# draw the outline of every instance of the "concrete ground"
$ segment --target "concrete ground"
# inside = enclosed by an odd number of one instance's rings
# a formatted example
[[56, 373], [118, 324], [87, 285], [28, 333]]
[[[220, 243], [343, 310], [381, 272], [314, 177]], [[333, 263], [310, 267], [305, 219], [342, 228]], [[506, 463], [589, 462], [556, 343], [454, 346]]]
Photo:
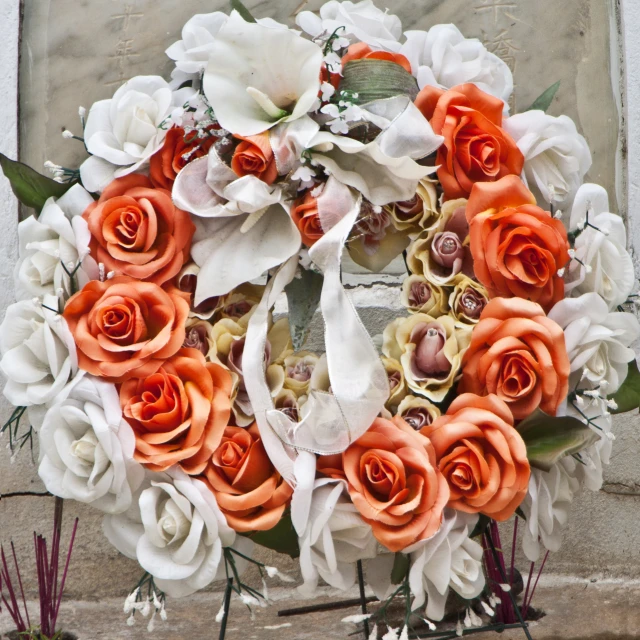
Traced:
[[[536, 607], [545, 609], [547, 616], [529, 626], [533, 640], [599, 640], [640, 638], [640, 581], [589, 580], [554, 576], [542, 577], [534, 602]], [[111, 599], [91, 602], [69, 601], [63, 605], [60, 620], [66, 630], [74, 632], [80, 640], [127, 640], [151, 637], [155, 640], [216, 640], [219, 636], [219, 626], [214, 620], [221, 603], [222, 593], [197, 594], [187, 599], [168, 601], [168, 621], [163, 623], [158, 619], [153, 634], [148, 634], [145, 621], [141, 617], [133, 628], [126, 625], [121, 600]], [[345, 598], [335, 597], [328, 589], [312, 601], [296, 599], [294, 591], [278, 588], [270, 591], [272, 602], [269, 607], [255, 609], [253, 619], [245, 606], [238, 599], [233, 602], [226, 636], [227, 640], [314, 640], [347, 639], [356, 626], [340, 622], [343, 617], [359, 612], [356, 607], [344, 610], [323, 612], [291, 617], [278, 617], [277, 610]], [[477, 634], [471, 637], [478, 639], [525, 640], [522, 629], [495, 634]], [[12, 628], [5, 611], [0, 617], [0, 634]]]

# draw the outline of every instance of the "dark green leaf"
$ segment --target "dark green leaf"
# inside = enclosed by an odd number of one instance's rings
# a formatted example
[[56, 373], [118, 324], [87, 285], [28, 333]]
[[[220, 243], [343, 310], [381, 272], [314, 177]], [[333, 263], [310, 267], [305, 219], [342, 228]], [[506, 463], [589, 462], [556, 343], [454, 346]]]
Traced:
[[558, 81], [545, 90], [532, 104], [526, 111], [533, 110], [541, 110], [546, 112], [550, 106], [558, 90], [560, 85], [560, 81]]
[[323, 283], [323, 276], [317, 272], [300, 268], [300, 277], [295, 277], [285, 288], [288, 302], [289, 314], [289, 323], [293, 346], [296, 351], [300, 350], [306, 340], [309, 330], [309, 326], [320, 301], [320, 297]]
[[517, 428], [521, 435], [527, 447], [527, 456], [531, 465], [547, 472], [559, 460], [563, 457], [580, 451], [597, 441], [599, 437], [589, 426], [577, 419], [569, 416], [557, 417], [550, 416], [539, 410], [518, 424]]
[[231, 9], [237, 11], [243, 19], [247, 22], [255, 23], [256, 20], [242, 2], [241, 0], [231, 0]]
[[289, 512], [285, 514], [274, 528], [267, 531], [259, 531], [247, 534], [246, 535], [257, 544], [261, 545], [277, 552], [286, 554], [293, 558], [297, 558], [300, 552], [298, 542], [298, 538], [292, 523]]
[[617, 409], [611, 411], [611, 413], [622, 413], [634, 410], [640, 407], [640, 373], [635, 359], [629, 363], [627, 376], [618, 391], [609, 398], [615, 401], [617, 405]]
[[48, 197], [61, 197], [72, 185], [68, 183], [61, 184], [45, 176], [40, 174], [30, 167], [22, 163], [11, 160], [0, 153], [0, 166], [5, 176], [9, 181], [14, 194], [21, 203], [34, 209], [39, 213]]
[[409, 556], [400, 552], [395, 552], [394, 562], [391, 574], [391, 580], [392, 584], [400, 584], [405, 578], [409, 569]]
[[416, 79], [401, 66], [390, 61], [370, 59], [351, 60], [343, 67], [343, 78], [340, 83], [340, 90], [348, 90], [358, 94], [358, 98], [353, 101], [357, 104], [364, 104], [375, 100], [388, 98], [400, 95], [408, 95], [413, 102], [419, 91]]
[[481, 513], [477, 522], [473, 530], [470, 535], [471, 538], [482, 535], [485, 531], [491, 521], [489, 517]]

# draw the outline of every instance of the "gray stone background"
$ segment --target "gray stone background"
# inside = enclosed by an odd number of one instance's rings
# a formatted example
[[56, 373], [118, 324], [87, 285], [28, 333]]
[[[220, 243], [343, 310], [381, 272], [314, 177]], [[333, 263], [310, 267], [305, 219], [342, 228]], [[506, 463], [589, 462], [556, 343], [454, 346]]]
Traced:
[[[389, 0], [377, 3], [400, 16], [406, 29], [425, 28], [440, 22], [455, 22], [466, 35], [479, 37], [511, 66], [517, 82], [512, 109], [526, 108], [547, 86], [561, 79], [561, 88], [550, 110], [553, 115], [569, 114], [589, 141], [594, 163], [588, 178], [605, 186], [626, 217], [625, 142], [619, 131], [620, 95], [614, 0], [448, 0]], [[61, 139], [60, 133], [65, 127], [79, 133], [78, 105], [89, 107], [96, 100], [109, 97], [124, 80], [139, 74], [168, 74], [172, 64], [161, 55], [165, 48], [179, 37], [180, 27], [193, 13], [227, 9], [227, 3], [219, 0], [24, 0], [20, 68], [20, 159], [37, 168], [47, 159], [66, 166], [76, 166], [83, 156], [81, 143]], [[563, 549], [548, 560], [548, 572], [583, 576], [640, 577], [640, 483], [638, 416], [616, 418], [614, 452], [604, 488], [598, 493], [583, 492], [574, 503]], [[69, 597], [81, 599], [123, 596], [138, 579], [141, 569], [118, 554], [105, 542], [100, 530], [100, 514], [71, 501], [65, 505], [67, 539], [73, 516], [81, 517], [78, 539], [67, 589]], [[349, 275], [346, 281], [371, 333], [376, 334], [400, 311], [396, 288], [402, 277], [394, 265], [384, 275]], [[29, 495], [0, 499], [0, 541], [15, 540], [19, 554], [31, 557], [31, 534], [34, 529], [47, 531], [52, 523], [53, 499]], [[11, 465], [7, 450], [0, 444], [0, 494], [43, 492], [44, 489], [26, 451]], [[15, 258], [15, 226], [8, 224], [1, 238], [3, 255], [0, 261], [1, 305], [11, 302], [11, 267]], [[246, 1], [256, 17], [269, 16], [289, 22], [300, 0]], [[11, 411], [2, 400], [0, 418], [4, 421]], [[322, 2], [311, 0], [303, 8], [315, 10]], [[283, 559], [272, 559], [280, 566], [288, 566]]]

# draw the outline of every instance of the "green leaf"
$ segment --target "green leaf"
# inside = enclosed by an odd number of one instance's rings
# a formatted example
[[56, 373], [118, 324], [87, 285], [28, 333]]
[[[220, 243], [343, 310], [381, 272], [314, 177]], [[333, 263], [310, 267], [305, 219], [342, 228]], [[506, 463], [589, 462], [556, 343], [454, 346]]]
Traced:
[[520, 423], [517, 428], [527, 447], [527, 456], [531, 465], [544, 471], [549, 471], [554, 464], [563, 457], [578, 452], [596, 442], [600, 438], [589, 426], [576, 418], [568, 416], [558, 417], [550, 416], [538, 410]]
[[342, 68], [343, 78], [340, 83], [340, 89], [354, 92], [358, 94], [358, 98], [353, 101], [361, 105], [375, 100], [388, 98], [400, 95], [407, 95], [414, 101], [419, 91], [416, 79], [401, 66], [393, 62], [383, 60], [367, 59], [351, 60]]
[[526, 111], [533, 110], [541, 110], [546, 112], [550, 106], [560, 86], [560, 81], [558, 81], [545, 90], [532, 104]]
[[39, 213], [49, 197], [60, 197], [71, 187], [71, 183], [59, 183], [45, 176], [40, 174], [30, 167], [22, 163], [10, 159], [0, 153], [0, 167], [11, 185], [13, 192], [19, 201], [26, 206], [34, 209]]
[[634, 358], [629, 364], [627, 375], [623, 383], [616, 393], [612, 394], [609, 398], [615, 401], [617, 405], [616, 409], [611, 411], [611, 413], [622, 413], [634, 410], [640, 407], [640, 373], [637, 363]]
[[309, 326], [320, 301], [323, 279], [322, 275], [314, 271], [300, 268], [300, 277], [295, 277], [285, 288], [288, 302], [290, 331], [294, 350], [299, 351], [304, 344], [309, 332]]
[[491, 519], [487, 516], [483, 514], [479, 514], [479, 518], [474, 528], [469, 537], [473, 538], [474, 537], [479, 536], [483, 534], [490, 523]]
[[247, 534], [244, 534], [256, 543], [277, 552], [286, 554], [293, 558], [297, 558], [300, 554], [297, 534], [292, 524], [290, 513], [285, 513], [284, 515], [275, 527], [267, 531], [258, 531]]
[[241, 0], [231, 0], [231, 9], [237, 11], [243, 19], [247, 22], [256, 23], [256, 20], [242, 2]]
[[400, 552], [395, 552], [394, 562], [391, 574], [391, 582], [396, 585], [401, 583], [405, 578], [409, 569], [409, 556]]

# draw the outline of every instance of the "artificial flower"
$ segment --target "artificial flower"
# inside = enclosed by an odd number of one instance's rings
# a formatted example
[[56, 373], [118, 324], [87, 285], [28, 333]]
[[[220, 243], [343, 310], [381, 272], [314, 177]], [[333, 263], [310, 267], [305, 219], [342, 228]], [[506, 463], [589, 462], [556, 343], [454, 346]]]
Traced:
[[190, 296], [190, 317], [206, 320], [210, 320], [219, 309], [223, 301], [222, 296], [215, 296], [206, 299], [196, 305], [194, 302], [200, 268], [195, 263], [191, 262], [183, 267], [176, 280], [177, 288]]
[[41, 303], [37, 298], [14, 303], [7, 308], [4, 320], [0, 326], [0, 351], [2, 355], [0, 367], [7, 380], [4, 390], [5, 397], [16, 407], [22, 406], [41, 405], [63, 398], [75, 379], [83, 374], [79, 372], [74, 339], [72, 333], [64, 318], [57, 312], [58, 298], [50, 295], [45, 295]]
[[386, 208], [396, 229], [401, 231], [408, 230], [413, 231], [424, 230], [428, 231], [437, 224], [440, 214], [435, 180], [427, 178], [420, 180], [414, 196], [408, 200], [391, 203]]
[[57, 496], [82, 502], [107, 513], [122, 513], [131, 506], [133, 495], [143, 480], [144, 470], [133, 458], [135, 443], [134, 435], [128, 423], [123, 420], [117, 391], [114, 385], [86, 374], [72, 389], [66, 399], [56, 403], [47, 411], [39, 433], [40, 451], [40, 462], [38, 473], [48, 491]]
[[220, 29], [209, 51], [209, 58], [203, 79], [204, 92], [221, 126], [235, 135], [252, 136], [263, 132], [282, 121], [291, 122], [305, 115], [313, 106], [320, 88], [320, 73], [323, 55], [319, 46], [291, 32], [244, 21], [235, 11]]
[[508, 297], [513, 296], [528, 299], [538, 303], [547, 311], [557, 302], [564, 298], [563, 270], [569, 261], [569, 245], [566, 231], [561, 221], [537, 206], [534, 197], [517, 176], [508, 176], [494, 183], [479, 183], [474, 186], [465, 212], [470, 224], [470, 244], [476, 278], [487, 288], [491, 297], [501, 296]]
[[469, 393], [464, 393], [456, 397], [445, 414], [438, 418], [430, 425], [422, 428], [421, 433], [429, 438], [435, 450], [438, 466], [448, 483], [450, 491], [449, 507], [468, 513], [481, 513], [500, 522], [509, 519], [523, 500], [527, 491], [530, 473], [526, 445], [514, 427], [514, 419], [508, 405], [495, 395], [479, 396]]
[[596, 388], [602, 385], [607, 394], [615, 393], [627, 377], [628, 363], [635, 360], [635, 354], [631, 346], [640, 336], [640, 324], [634, 314], [625, 312], [610, 312], [606, 302], [596, 293], [590, 292], [576, 298], [567, 298], [557, 303], [547, 316], [563, 329], [571, 369], [570, 388], [577, 389], [582, 381], [586, 385]]
[[15, 270], [16, 285], [18, 298], [48, 295], [58, 295], [61, 291], [66, 295], [70, 295], [76, 286], [84, 286], [89, 280], [97, 277], [98, 271], [95, 261], [89, 254], [89, 241], [90, 237], [87, 225], [81, 215], [94, 199], [80, 185], [75, 184], [61, 198], [48, 198], [38, 216], [29, 216], [18, 224], [18, 260]]
[[569, 227], [572, 232], [577, 233], [582, 229], [575, 241], [574, 248], [575, 254], [567, 268], [566, 289], [573, 294], [595, 292], [605, 300], [611, 310], [626, 302], [635, 285], [635, 276], [633, 262], [626, 248], [627, 238], [624, 222], [620, 216], [609, 212], [609, 202], [607, 192], [601, 187], [594, 184], [584, 184], [577, 192], [572, 209]]
[[211, 456], [220, 443], [231, 414], [232, 379], [228, 371], [217, 363], [207, 363], [201, 352], [190, 348], [182, 348], [178, 353], [166, 360], [158, 370], [149, 376], [125, 381], [120, 388], [120, 401], [124, 416], [135, 432], [135, 459], [153, 471], [164, 471], [177, 464], [188, 474], [197, 475], [203, 472]]
[[500, 99], [506, 104], [513, 90], [513, 79], [511, 71], [505, 62], [496, 55], [488, 51], [483, 43], [475, 38], [465, 38], [454, 24], [439, 24], [431, 27], [427, 32], [418, 30], [405, 32], [406, 40], [399, 51], [410, 60], [413, 75], [416, 77], [420, 90], [427, 86], [434, 86], [443, 89], [449, 89], [465, 83], [473, 83], [481, 90]]
[[246, 326], [253, 310], [260, 301], [263, 295], [265, 289], [264, 285], [257, 285], [246, 283], [238, 287], [225, 296], [221, 304], [219, 312], [220, 318], [226, 318], [231, 319], [242, 325]]
[[524, 419], [538, 408], [550, 415], [556, 415], [558, 408], [567, 396], [570, 367], [563, 331], [557, 323], [546, 317], [540, 305], [520, 298], [495, 298], [488, 303], [471, 335], [471, 342], [462, 362], [462, 379], [458, 389], [459, 393], [469, 392], [480, 395], [495, 394], [508, 405], [516, 420]]
[[185, 329], [185, 338], [182, 346], [185, 347], [198, 350], [206, 359], [213, 345], [214, 341], [212, 329], [212, 325], [208, 322], [197, 318], [191, 318], [186, 322]]
[[302, 396], [298, 397], [291, 389], [282, 388], [275, 396], [273, 399], [275, 409], [280, 411], [289, 417], [292, 421], [297, 423], [301, 417], [301, 408], [307, 400], [307, 396]]
[[488, 292], [481, 284], [467, 277], [457, 281], [449, 296], [448, 305], [451, 314], [460, 325], [476, 325], [482, 312], [488, 301]]
[[89, 112], [84, 132], [84, 138], [87, 149], [91, 155], [80, 167], [82, 183], [88, 191], [100, 191], [115, 178], [130, 174], [147, 165], [150, 158], [162, 145], [168, 129], [173, 125], [170, 116], [174, 110], [181, 107], [194, 94], [193, 90], [188, 88], [172, 91], [167, 82], [159, 76], [136, 76], [122, 85], [111, 98], [94, 103]]
[[397, 16], [381, 10], [376, 7], [372, 0], [362, 0], [358, 2], [330, 0], [320, 8], [319, 16], [309, 11], [303, 11], [296, 16], [296, 24], [312, 37], [318, 39], [327, 38], [335, 33], [352, 41], [361, 41], [377, 49], [392, 51], [397, 51], [400, 47], [399, 40], [402, 34], [401, 22]]
[[480, 544], [470, 537], [478, 517], [447, 508], [444, 513], [443, 523], [440, 530], [430, 539], [416, 545], [418, 548], [410, 553], [409, 583], [414, 599], [411, 605], [412, 611], [421, 608], [426, 603], [425, 615], [428, 619], [438, 621], [443, 619], [448, 593], [451, 588], [465, 600], [471, 600], [481, 594], [486, 584], [482, 564], [483, 549]]
[[315, 593], [319, 578], [335, 588], [346, 590], [352, 587], [356, 580], [356, 561], [375, 557], [377, 550], [377, 542], [373, 535], [371, 526], [364, 521], [349, 497], [346, 481], [318, 478], [314, 484], [308, 521], [304, 533], [299, 537], [300, 555], [299, 559], [303, 582], [297, 589], [304, 595], [310, 596]]
[[403, 282], [400, 300], [410, 313], [423, 313], [437, 317], [447, 312], [447, 300], [444, 292], [441, 286], [430, 282], [422, 275], [417, 275], [408, 275]]
[[[105, 518], [103, 526], [104, 533], [112, 544], [123, 554], [138, 561], [141, 567], [153, 577], [158, 588], [170, 596], [177, 597], [188, 596], [218, 580], [225, 577], [223, 547], [236, 546], [234, 532], [227, 523], [217, 504], [214, 496], [204, 481], [189, 476], [175, 466], [166, 473], [152, 475], [150, 480], [141, 492], [135, 505], [127, 513]], [[246, 541], [249, 548], [241, 550], [250, 553], [251, 543]]]
[[382, 360], [388, 379], [390, 394], [385, 406], [391, 411], [396, 408], [406, 395], [408, 391], [402, 364], [397, 360], [390, 358], [383, 357]]
[[285, 374], [284, 383], [284, 387], [294, 391], [297, 396], [307, 395], [309, 391], [311, 377], [320, 357], [309, 351], [302, 351], [297, 353], [285, 356], [283, 364]]
[[444, 143], [438, 150], [436, 162], [440, 167], [437, 173], [447, 199], [468, 198], [474, 184], [481, 182], [493, 182], [507, 175], [520, 175], [525, 159], [513, 139], [502, 127], [503, 101], [484, 92], [471, 82], [451, 88], [446, 91], [429, 85], [425, 86], [417, 96], [415, 104], [430, 122], [434, 133], [444, 135]]
[[408, 425], [418, 431], [424, 427], [432, 424], [434, 420], [441, 415], [440, 409], [425, 398], [418, 396], [406, 395], [398, 405], [396, 415], [403, 419]]
[[318, 211], [318, 201], [313, 189], [306, 192], [292, 204], [291, 211], [291, 217], [299, 231], [303, 242], [307, 247], [311, 247], [324, 235], [324, 231]]
[[575, 123], [567, 116], [554, 117], [540, 110], [529, 110], [512, 116], [504, 121], [504, 128], [516, 142], [525, 159], [522, 176], [526, 185], [540, 193], [545, 202], [563, 207], [575, 194], [591, 165], [591, 155], [586, 140], [577, 131]]
[[367, 43], [360, 42], [350, 45], [347, 49], [341, 60], [341, 66], [343, 67], [349, 62], [355, 60], [381, 60], [391, 62], [399, 65], [405, 69], [408, 73], [411, 73], [411, 66], [409, 61], [403, 54], [377, 50], [373, 50]]
[[230, 166], [238, 177], [253, 175], [267, 184], [272, 184], [278, 176], [278, 169], [273, 151], [271, 147], [268, 131], [250, 136], [234, 136], [241, 142], [236, 146], [231, 159]]
[[175, 354], [182, 346], [185, 336], [185, 324], [189, 311], [189, 304], [184, 295], [175, 288], [162, 289], [156, 284], [138, 281], [126, 276], [118, 276], [105, 282], [91, 281], [68, 301], [63, 314], [76, 345], [79, 368], [93, 374], [119, 383], [133, 377], [139, 378], [150, 375], [159, 369], [165, 360]]
[[161, 285], [176, 276], [188, 259], [192, 238], [195, 228], [187, 212], [177, 208], [172, 201], [170, 192], [163, 189], [154, 189], [149, 179], [141, 174], [131, 174], [113, 181], [103, 191], [99, 200], [90, 204], [83, 214], [91, 233], [90, 249], [96, 261], [103, 264], [107, 272], [112, 272], [116, 275], [123, 275]]
[[470, 330], [456, 327], [454, 319], [450, 316], [441, 316], [437, 318], [422, 313], [418, 313], [406, 318], [397, 318], [384, 329], [382, 350], [385, 356], [399, 360], [402, 364], [408, 386], [415, 393], [436, 402], [442, 401], [459, 376], [462, 359], [469, 345]]
[[274, 467], [264, 448], [256, 423], [248, 428], [227, 427], [220, 443], [210, 460], [205, 472], [206, 477], [219, 506], [231, 528], [238, 532], [245, 532], [271, 529], [278, 523], [291, 499], [293, 490], [283, 479]]
[[407, 255], [407, 264], [412, 273], [422, 274], [430, 282], [437, 285], [450, 285], [465, 277], [474, 277], [473, 264], [469, 242], [469, 226], [465, 214], [466, 199], [459, 199], [444, 203], [438, 223], [435, 227], [415, 240], [412, 244]]

